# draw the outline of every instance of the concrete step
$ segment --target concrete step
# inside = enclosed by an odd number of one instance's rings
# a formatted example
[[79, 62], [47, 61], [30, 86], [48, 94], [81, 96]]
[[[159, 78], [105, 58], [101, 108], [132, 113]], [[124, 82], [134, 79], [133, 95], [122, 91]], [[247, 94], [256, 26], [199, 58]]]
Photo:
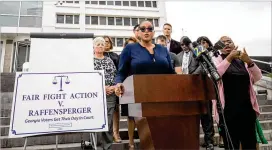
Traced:
[[[62, 134], [58, 135], [59, 143], [61, 144], [76, 143], [80, 143], [81, 139], [85, 140], [83, 141], [88, 141], [89, 139], [89, 134], [87, 133], [64, 133], [66, 134]], [[56, 136], [54, 135], [44, 135], [46, 136], [29, 137], [28, 140], [28, 146], [41, 145], [51, 145], [55, 143], [56, 141]], [[6, 136], [2, 136], [0, 137], [1, 143], [1, 148], [20, 147], [22, 147], [24, 144], [24, 138], [9, 138]], [[268, 141], [272, 141], [272, 130], [263, 130], [264, 135], [265, 137]], [[121, 129], [120, 131], [120, 135], [122, 139], [122, 140], [126, 140], [129, 138], [124, 138], [123, 134], [127, 134], [127, 129]], [[217, 133], [215, 133], [215, 142], [218, 143], [219, 141], [219, 134]], [[200, 134], [200, 143], [204, 143], [204, 134]], [[136, 132], [135, 133], [134, 139], [138, 139], [138, 136]]]
[[266, 100], [258, 100], [259, 107], [260, 106], [265, 105], [272, 105], [272, 100], [268, 100], [270, 99]]
[[[82, 140], [88, 141], [90, 136], [90, 134], [88, 133], [64, 133], [62, 134], [58, 134], [58, 138], [59, 144], [80, 143], [81, 141]], [[28, 140], [27, 144], [28, 146], [41, 145], [50, 145], [55, 143], [56, 141], [56, 135], [45, 135], [41, 136], [29, 137]], [[8, 138], [8, 136], [0, 136], [1, 149], [2, 148], [17, 147], [21, 147], [24, 145], [25, 139], [26, 138]], [[128, 140], [128, 130], [126, 129], [120, 129], [120, 135], [123, 140]], [[137, 130], [135, 130], [134, 135], [134, 139], [138, 139], [139, 138], [138, 135]], [[9, 127], [5, 127], [3, 128], [7, 128]]]
[[259, 107], [260, 111], [263, 112], [272, 112], [272, 105], [263, 105]]
[[[120, 129], [120, 133], [122, 137], [122, 138], [127, 139], [128, 139], [128, 137], [127, 133], [125, 133], [127, 130], [127, 119], [121, 119], [119, 125]], [[260, 123], [262, 127], [263, 130], [268, 130], [272, 129], [272, 120], [267, 120], [263, 121], [260, 121]], [[9, 130], [9, 125], [3, 125], [5, 126], [0, 126], [1, 136], [8, 136]], [[214, 124], [214, 127], [215, 133], [218, 133], [218, 129], [217, 124]], [[203, 130], [201, 124], [200, 127], [200, 134], [203, 134]]]
[[[58, 149], [61, 150], [82, 150], [81, 147], [81, 143], [71, 143], [69, 144], [58, 144]], [[41, 145], [27, 146], [27, 150], [54, 150], [56, 148], [56, 144], [51, 144], [49, 145]], [[112, 149], [115, 150], [128, 150], [129, 148], [128, 143], [130, 142], [127, 140], [123, 140], [122, 143], [113, 143]], [[2, 150], [23, 150], [23, 146], [21, 147], [3, 148], [0, 149]], [[137, 140], [134, 140], [135, 146], [135, 150], [138, 149], [139, 149], [139, 144], [140, 140], [139, 139], [135, 139]], [[99, 150], [102, 150], [102, 148], [100, 147], [96, 148]]]
[[268, 144], [259, 144], [260, 150], [272, 150], [272, 141], [268, 141]]
[[[72, 143], [70, 144], [58, 144], [58, 149], [61, 150], [82, 150], [81, 147], [81, 143]], [[54, 150], [56, 147], [55, 143], [50, 145], [43, 145], [27, 146], [27, 150]], [[123, 139], [122, 143], [113, 143], [113, 150], [128, 150], [128, 143], [127, 139], [125, 142]], [[260, 150], [271, 150], [272, 148], [272, 141], [268, 141], [268, 144], [259, 144]], [[1, 150], [23, 150], [23, 147], [13, 147], [11, 148], [1, 148]], [[135, 142], [135, 150], [139, 150], [139, 142], [141, 142], [137, 139], [133, 141]], [[215, 150], [225, 150], [222, 148], [218, 148], [220, 147], [215, 146]], [[200, 146], [200, 150], [205, 150], [205, 148], [201, 147]], [[98, 146], [98, 150], [101, 150], [100, 146], [99, 148]]]

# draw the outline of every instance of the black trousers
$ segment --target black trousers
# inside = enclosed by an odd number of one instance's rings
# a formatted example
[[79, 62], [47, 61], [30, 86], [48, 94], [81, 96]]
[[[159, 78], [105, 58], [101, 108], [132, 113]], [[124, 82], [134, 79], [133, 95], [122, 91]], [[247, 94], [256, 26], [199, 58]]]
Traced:
[[212, 109], [212, 101], [209, 101], [207, 109], [208, 109], [207, 114], [202, 114], [201, 117], [201, 123], [203, 130], [204, 134], [204, 138], [205, 144], [213, 144], [214, 142], [214, 128], [213, 124]]
[[[242, 148], [243, 149], [256, 150], [256, 142], [257, 144], [255, 126], [256, 118], [256, 114], [252, 107], [251, 106], [250, 110], [244, 109], [239, 113], [235, 113], [235, 116], [232, 112], [224, 111], [224, 114], [229, 133], [231, 138], [234, 149], [239, 149], [241, 142]], [[226, 133], [224, 129], [222, 129], [223, 139], [224, 141], [225, 149], [231, 149], [230, 141], [229, 143], [227, 140]], [[221, 124], [222, 119], [220, 119]]]

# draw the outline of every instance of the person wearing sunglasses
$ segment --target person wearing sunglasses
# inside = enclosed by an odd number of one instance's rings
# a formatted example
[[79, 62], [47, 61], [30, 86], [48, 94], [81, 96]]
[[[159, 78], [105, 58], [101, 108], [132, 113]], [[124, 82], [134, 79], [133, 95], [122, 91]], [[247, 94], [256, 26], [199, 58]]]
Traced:
[[[141, 40], [137, 43], [129, 44], [125, 47], [120, 55], [119, 64], [117, 75], [115, 79], [116, 86], [115, 91], [117, 96], [121, 96], [125, 93], [125, 88], [122, 83], [127, 77], [131, 75], [148, 74], [176, 74], [172, 66], [170, 56], [167, 50], [167, 48], [162, 46], [158, 44], [153, 44], [152, 41], [155, 33], [153, 24], [146, 20], [141, 22], [139, 28], [140, 31], [139, 34]], [[145, 126], [141, 129], [149, 129], [144, 131], [138, 130], [139, 135], [146, 135], [151, 139], [149, 128], [147, 122], [145, 118], [135, 119], [136, 123], [137, 124], [141, 122], [141, 126]], [[140, 142], [152, 149], [153, 145], [152, 142], [148, 142], [148, 140], [144, 140]]]

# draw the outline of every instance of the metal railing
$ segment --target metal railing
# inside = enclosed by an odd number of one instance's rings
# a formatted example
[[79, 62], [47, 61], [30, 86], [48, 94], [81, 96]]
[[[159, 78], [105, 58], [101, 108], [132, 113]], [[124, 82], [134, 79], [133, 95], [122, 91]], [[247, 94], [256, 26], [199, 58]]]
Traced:
[[272, 67], [272, 62], [267, 62], [255, 59], [251, 59], [255, 62], [258, 62], [264, 64], [270, 65], [271, 69]]
[[[262, 64], [269, 65], [269, 66], [272, 71], [272, 62], [267, 62], [255, 59], [251, 59], [255, 62], [257, 62]], [[261, 69], [261, 71], [266, 73], [268, 74], [272, 73], [271, 72], [264, 70]]]

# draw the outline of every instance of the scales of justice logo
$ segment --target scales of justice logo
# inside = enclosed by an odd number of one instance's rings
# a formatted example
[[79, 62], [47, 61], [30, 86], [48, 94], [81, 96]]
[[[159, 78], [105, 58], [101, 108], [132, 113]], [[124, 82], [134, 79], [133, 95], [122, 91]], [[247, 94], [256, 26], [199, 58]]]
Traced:
[[[60, 88], [59, 91], [63, 91], [63, 84], [65, 83], [66, 84], [70, 84], [70, 81], [68, 76], [64, 75], [60, 75], [58, 76], [54, 76], [54, 78], [52, 82], [52, 84], [57, 85], [59, 83]], [[64, 80], [66, 81], [63, 81]]]

